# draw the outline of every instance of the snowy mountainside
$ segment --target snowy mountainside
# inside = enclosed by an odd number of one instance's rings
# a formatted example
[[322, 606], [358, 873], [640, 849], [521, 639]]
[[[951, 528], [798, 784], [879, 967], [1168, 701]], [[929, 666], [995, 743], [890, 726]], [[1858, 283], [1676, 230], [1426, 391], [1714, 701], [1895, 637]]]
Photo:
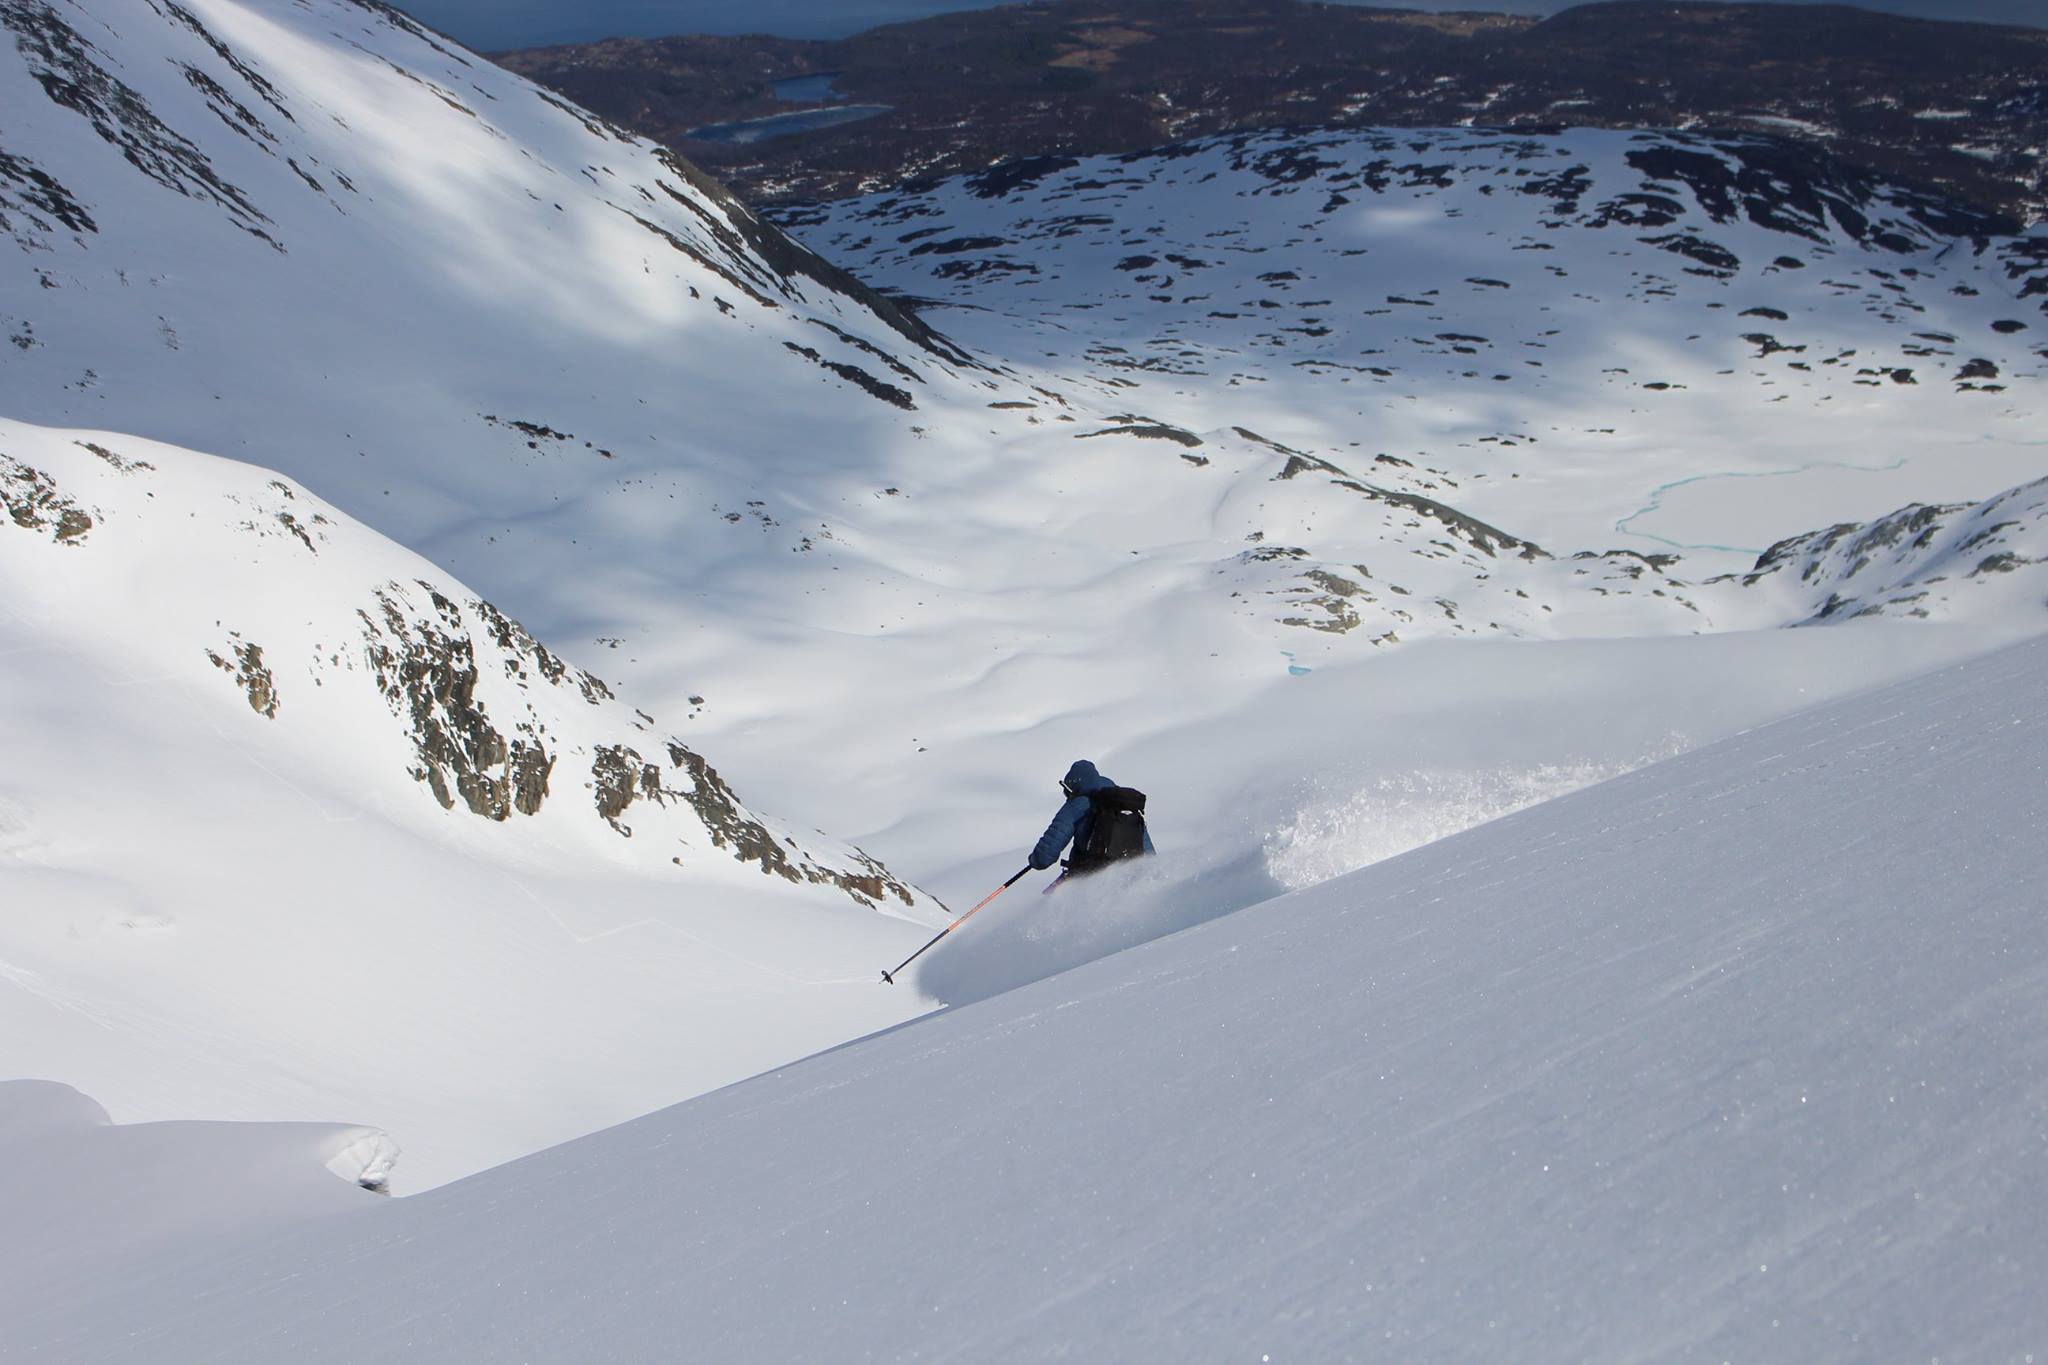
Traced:
[[2030, 893], [2048, 873], [2041, 766], [2048, 761], [2048, 644], [2039, 641], [1775, 723], [1285, 898], [804, 1062], [430, 1193], [141, 1268], [111, 1258], [32, 1298], [0, 1279], [14, 1360], [650, 1358], [685, 1340], [706, 1356], [785, 1359], [1304, 1358], [1869, 1358], [2020, 1359], [2044, 1333], [2040, 1112], [2048, 1100], [2048, 930]]
[[391, 1131], [408, 1153], [395, 1182], [417, 1189], [907, 1017], [921, 1002], [869, 992], [868, 963], [919, 941], [940, 910], [857, 849], [754, 813], [699, 753], [457, 581], [272, 472], [131, 437], [0, 422], [0, 579], [10, 585], [0, 620], [0, 738], [12, 760], [0, 778], [0, 1064], [9, 1074], [65, 1079], [125, 1118], [344, 1118]]
[[[1636, 655], [1574, 646], [1794, 623], [1813, 611], [1717, 575], [1781, 539], [1923, 501], [1954, 505], [2041, 476], [2031, 291], [2048, 257], [1897, 186], [1742, 158], [1694, 137], [1292, 134], [986, 177], [856, 205], [804, 234], [894, 289], [939, 299], [949, 340], [757, 218], [684, 164], [367, 2], [0, 0], [0, 231], [0, 415], [7, 419], [4, 640], [9, 772], [0, 775], [0, 870], [34, 912], [0, 924], [0, 1024], [9, 1068], [76, 1084], [120, 1118], [337, 1119], [387, 1128], [407, 1149], [400, 1185], [431, 1184], [920, 1013], [940, 997], [874, 987], [932, 918], [910, 883], [961, 904], [1005, 877], [1044, 820], [1051, 780], [1082, 754], [1159, 795], [1164, 838], [1254, 859], [1277, 828], [1404, 780], [1361, 735], [1423, 690], [1434, 744], [1628, 707], [1627, 746], [1525, 755], [1564, 779], [1500, 775], [1502, 792], [1543, 795], [2035, 625], [2039, 604], [1958, 596], [1939, 607], [1990, 631], [1830, 632]], [[1310, 802], [1218, 816], [1260, 741], [1329, 752], [1328, 789]], [[1738, 669], [1757, 653], [1777, 662], [1710, 721], [1690, 722], [1657, 686], [1693, 660]], [[1578, 660], [1553, 678], [1622, 675], [1536, 705], [1517, 644]], [[1435, 835], [1499, 811], [1491, 794], [1402, 826]], [[728, 804], [701, 753], [780, 822]], [[1317, 852], [1294, 864], [1327, 875], [1359, 861]], [[1768, 222], [1715, 218], [1742, 195]]]
[[[514, 608], [545, 640], [606, 650], [622, 696], [740, 742], [794, 713], [826, 718], [901, 694], [876, 746], [844, 755], [840, 775], [904, 769], [923, 717], [957, 712], [959, 675], [1057, 639], [1093, 616], [1134, 678], [1157, 671], [1160, 647], [1143, 624], [1169, 602], [1218, 657], [1219, 682], [1350, 634], [1358, 647], [1497, 628], [1570, 633], [1550, 618], [1585, 612], [1588, 632], [1694, 627], [1690, 612], [1637, 590], [1638, 561], [1558, 573], [1527, 559], [1542, 590], [1493, 570], [1522, 540], [1427, 494], [1223, 421], [1198, 436], [1015, 375], [992, 372], [755, 218], [680, 161], [436, 40], [391, 11], [332, 0], [277, 11], [232, 0], [75, 13], [34, 0], [9, 0], [20, 117], [7, 132], [15, 188], [10, 221], [26, 269], [0, 284], [13, 346], [0, 353], [0, 396], [13, 416], [47, 425], [123, 431], [276, 469]], [[999, 690], [972, 705], [1004, 713], [1019, 700]], [[817, 783], [787, 784], [785, 808]]]
[[1557, 548], [1683, 552], [1721, 567], [1824, 520], [1875, 515], [1917, 498], [1983, 497], [2042, 472], [2036, 433], [2047, 329], [2048, 240], [2000, 235], [1995, 222], [1935, 196], [1767, 137], [1665, 133], [1297, 130], [1229, 135], [1127, 156], [1034, 159], [889, 195], [781, 210], [778, 219], [879, 286], [944, 306], [926, 310], [952, 334], [1187, 429], [1240, 424]]
[[677, 462], [636, 459], [655, 431], [687, 432], [684, 449], [704, 461], [750, 457], [752, 415], [739, 395], [781, 391], [791, 415], [856, 428], [914, 407], [912, 391], [956, 370], [962, 358], [927, 328], [789, 240], [679, 159], [439, 40], [388, 6], [343, 0], [278, 7], [220, 0], [162, 6], [134, 0], [82, 9], [34, 0], [7, 0], [0, 17], [13, 42], [1, 69], [10, 107], [1, 211], [19, 258], [0, 303], [11, 337], [4, 388], [12, 416], [125, 431], [281, 468], [418, 548], [454, 527], [535, 509], [616, 486], [620, 468]]
[[0, 419], [0, 498], [17, 532], [0, 539], [16, 619], [120, 659], [124, 668], [192, 688], [225, 687], [240, 693], [254, 717], [317, 738], [368, 787], [409, 776], [439, 806], [500, 822], [533, 818], [644, 869], [738, 863], [793, 884], [824, 887], [865, 907], [918, 908], [918, 896], [865, 855], [768, 824], [742, 804], [714, 768], [651, 717], [620, 704], [602, 679], [559, 658], [503, 612], [318, 499], [266, 471], [109, 433], [50, 431]]

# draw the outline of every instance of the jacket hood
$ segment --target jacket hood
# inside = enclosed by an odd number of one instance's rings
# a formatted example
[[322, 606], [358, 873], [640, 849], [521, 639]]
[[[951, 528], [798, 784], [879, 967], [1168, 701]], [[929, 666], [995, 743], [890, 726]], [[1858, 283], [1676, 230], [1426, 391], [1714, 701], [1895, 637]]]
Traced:
[[1114, 783], [1102, 776], [1093, 761], [1079, 760], [1072, 764], [1064, 779], [1066, 787], [1077, 794], [1112, 787]]

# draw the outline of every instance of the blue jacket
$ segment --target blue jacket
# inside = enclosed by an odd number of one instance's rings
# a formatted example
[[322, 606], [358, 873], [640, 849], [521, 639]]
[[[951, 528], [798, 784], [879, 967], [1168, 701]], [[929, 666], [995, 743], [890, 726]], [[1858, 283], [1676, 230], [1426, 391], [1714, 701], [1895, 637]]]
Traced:
[[[1041, 870], [1052, 867], [1071, 842], [1084, 841], [1093, 819], [1093, 808], [1086, 793], [1115, 787], [1117, 783], [1099, 773], [1093, 762], [1082, 760], [1071, 765], [1065, 779], [1065, 786], [1076, 794], [1064, 803], [1035, 846], [1029, 858], [1030, 867]], [[1148, 831], [1144, 843], [1146, 855], [1154, 852]]]

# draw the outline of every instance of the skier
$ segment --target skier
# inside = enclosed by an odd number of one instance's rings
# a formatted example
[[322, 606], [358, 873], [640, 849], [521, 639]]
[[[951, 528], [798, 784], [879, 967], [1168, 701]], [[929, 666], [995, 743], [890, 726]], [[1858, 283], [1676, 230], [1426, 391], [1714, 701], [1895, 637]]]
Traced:
[[1031, 869], [1050, 869], [1071, 840], [1074, 850], [1066, 861], [1063, 878], [1088, 874], [1116, 861], [1155, 853], [1144, 819], [1145, 797], [1142, 792], [1120, 787], [1100, 773], [1093, 761], [1075, 761], [1059, 784], [1066, 799], [1028, 858]]

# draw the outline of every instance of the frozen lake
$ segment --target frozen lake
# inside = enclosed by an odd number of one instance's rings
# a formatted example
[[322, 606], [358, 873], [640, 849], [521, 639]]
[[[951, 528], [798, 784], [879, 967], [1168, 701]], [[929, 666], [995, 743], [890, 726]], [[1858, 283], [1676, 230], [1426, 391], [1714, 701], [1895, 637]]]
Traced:
[[690, 130], [684, 135], [690, 140], [744, 145], [868, 119], [889, 109], [887, 105], [836, 105], [735, 122], [709, 125]]

